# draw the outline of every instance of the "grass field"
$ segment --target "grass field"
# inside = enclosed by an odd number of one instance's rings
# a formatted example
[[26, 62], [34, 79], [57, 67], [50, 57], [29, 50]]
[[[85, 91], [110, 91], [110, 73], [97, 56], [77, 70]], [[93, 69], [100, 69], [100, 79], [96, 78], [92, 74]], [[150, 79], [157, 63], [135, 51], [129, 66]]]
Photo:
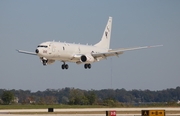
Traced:
[[[28, 104], [30, 105], [25, 104], [27, 105], [17, 104], [13, 104], [9, 105], [0, 105], [0, 110], [3, 109], [40, 109], [55, 108], [61, 109], [65, 108], [63, 109], [72, 108], [132, 108], [134, 107], [126, 107], [128, 106], [124, 107], [114, 107], [99, 105], [63, 105], [59, 104], [51, 105], [36, 105]], [[168, 106], [143, 106], [144, 108], [153, 107], [166, 107]], [[175, 107], [180, 107], [180, 106], [172, 106]], [[134, 108], [138, 108], [137, 106], [135, 107]], [[140, 105], [139, 109], [141, 107]], [[169, 107], [173, 107], [171, 106], [170, 106]]]
[[62, 108], [60, 109], [67, 108], [108, 108], [108, 107], [96, 105], [57, 105], [59, 104], [55, 105], [24, 105], [18, 104], [20, 105], [0, 105], [0, 109], [40, 109], [55, 108]]

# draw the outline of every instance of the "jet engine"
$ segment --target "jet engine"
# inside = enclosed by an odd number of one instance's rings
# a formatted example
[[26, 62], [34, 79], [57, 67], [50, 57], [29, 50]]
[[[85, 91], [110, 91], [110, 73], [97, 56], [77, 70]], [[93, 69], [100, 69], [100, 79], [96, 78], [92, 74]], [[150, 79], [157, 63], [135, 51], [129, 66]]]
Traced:
[[95, 61], [94, 57], [90, 54], [85, 54], [87, 55], [83, 55], [80, 57], [80, 61], [84, 63], [91, 63]]

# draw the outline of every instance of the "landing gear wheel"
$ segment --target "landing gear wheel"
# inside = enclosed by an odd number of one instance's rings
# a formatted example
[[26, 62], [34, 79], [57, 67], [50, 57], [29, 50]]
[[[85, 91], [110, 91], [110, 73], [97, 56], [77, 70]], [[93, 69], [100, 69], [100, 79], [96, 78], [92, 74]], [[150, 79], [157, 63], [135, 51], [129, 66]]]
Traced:
[[84, 64], [84, 68], [86, 69], [89, 68], [90, 69], [91, 68], [91, 64]]
[[66, 70], [67, 69], [70, 67], [66, 64], [64, 65]]
[[43, 65], [46, 66], [47, 64], [47, 60], [42, 60]]
[[87, 64], [84, 64], [84, 68], [87, 69]]
[[66, 63], [62, 64], [61, 68], [64, 69], [68, 69], [69, 68], [68, 64], [64, 64]]
[[63, 70], [65, 67], [65, 65], [63, 63], [61, 67]]
[[89, 64], [86, 66], [90, 69], [91, 68], [91, 64]]

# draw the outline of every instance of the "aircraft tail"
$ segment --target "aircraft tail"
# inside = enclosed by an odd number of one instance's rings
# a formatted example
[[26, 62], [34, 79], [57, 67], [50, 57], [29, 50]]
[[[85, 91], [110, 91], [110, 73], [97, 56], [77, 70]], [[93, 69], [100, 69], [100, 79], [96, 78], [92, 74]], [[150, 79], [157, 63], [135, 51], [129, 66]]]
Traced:
[[109, 19], [105, 28], [101, 41], [94, 45], [94, 46], [102, 48], [109, 49], [110, 45], [111, 29], [112, 25], [112, 17], [109, 17]]

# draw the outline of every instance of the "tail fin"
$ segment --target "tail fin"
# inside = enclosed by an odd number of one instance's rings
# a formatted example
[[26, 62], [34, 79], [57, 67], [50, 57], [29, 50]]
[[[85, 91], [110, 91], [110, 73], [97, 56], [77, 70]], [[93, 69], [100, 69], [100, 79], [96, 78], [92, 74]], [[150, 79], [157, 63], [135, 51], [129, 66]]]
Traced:
[[109, 17], [109, 19], [105, 28], [101, 41], [94, 45], [95, 46], [102, 48], [104, 48], [109, 49], [110, 43], [111, 32], [112, 22], [112, 17]]

